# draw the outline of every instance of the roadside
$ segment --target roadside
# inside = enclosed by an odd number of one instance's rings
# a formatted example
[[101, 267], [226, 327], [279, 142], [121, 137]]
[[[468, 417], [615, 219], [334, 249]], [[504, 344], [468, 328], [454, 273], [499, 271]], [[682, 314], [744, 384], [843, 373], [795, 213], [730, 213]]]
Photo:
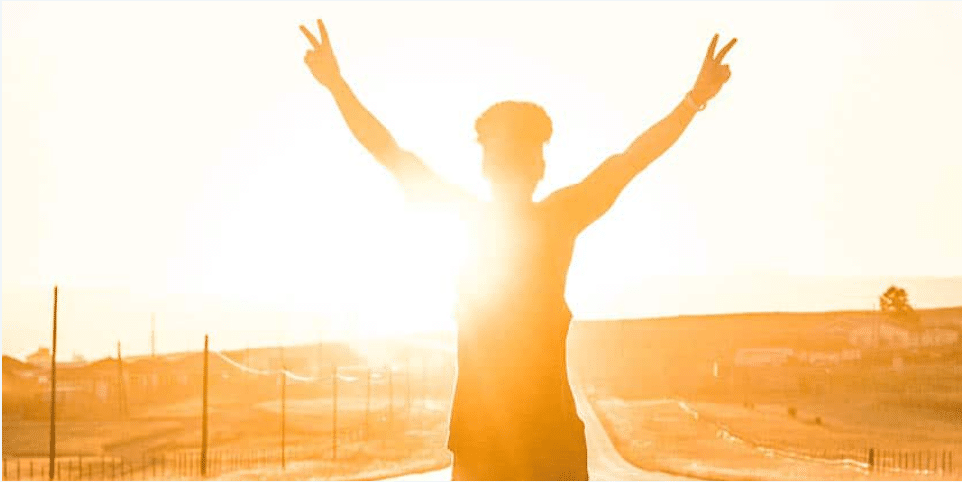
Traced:
[[[640, 467], [711, 480], [926, 480], [946, 478], [938, 474], [905, 472], [869, 472], [865, 462], [855, 457], [811, 455], [764, 445], [752, 440], [743, 439], [721, 420], [698, 411], [697, 406], [673, 399], [650, 400], [624, 400], [616, 398], [604, 398], [593, 403], [620, 453], [630, 462]], [[768, 430], [779, 430], [771, 425]]]

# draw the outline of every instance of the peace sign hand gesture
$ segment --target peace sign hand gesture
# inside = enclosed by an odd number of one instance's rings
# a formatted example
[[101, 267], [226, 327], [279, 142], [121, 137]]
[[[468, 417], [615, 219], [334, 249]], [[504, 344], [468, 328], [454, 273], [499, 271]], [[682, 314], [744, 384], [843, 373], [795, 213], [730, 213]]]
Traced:
[[719, 36], [717, 33], [713, 38], [707, 52], [700, 72], [691, 93], [693, 100], [700, 106], [702, 106], [715, 96], [720, 90], [722, 86], [730, 78], [731, 72], [728, 64], [721, 64], [725, 56], [735, 44], [738, 39], [733, 39], [720, 50], [716, 57], [715, 50]]
[[325, 27], [319, 18], [317, 22], [321, 39], [323, 43], [319, 42], [317, 39], [305, 26], [301, 25], [300, 29], [310, 42], [313, 48], [307, 51], [304, 60], [310, 69], [314, 77], [322, 84], [329, 88], [341, 79], [338, 65], [331, 48], [331, 45]]

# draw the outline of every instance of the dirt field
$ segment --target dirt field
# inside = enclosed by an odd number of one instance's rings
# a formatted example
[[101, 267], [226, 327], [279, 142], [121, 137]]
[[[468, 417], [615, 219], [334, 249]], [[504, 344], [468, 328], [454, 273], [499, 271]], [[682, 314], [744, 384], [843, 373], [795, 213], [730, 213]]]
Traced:
[[[446, 405], [436, 400], [413, 400], [409, 410], [404, 399], [395, 399], [393, 414], [389, 400], [383, 397], [372, 398], [369, 412], [366, 398], [339, 397], [337, 409], [337, 453], [335, 458], [332, 425], [333, 404], [330, 398], [291, 400], [287, 402], [284, 440], [286, 468], [281, 469], [281, 433], [280, 400], [274, 400], [255, 403], [219, 404], [210, 408], [208, 443], [209, 476], [226, 480], [337, 479], [368, 479], [439, 468], [450, 464], [449, 455], [444, 449], [447, 417]], [[163, 406], [154, 406], [125, 421], [64, 421], [57, 424], [58, 479], [194, 479], [199, 478], [201, 427], [199, 399]], [[4, 480], [46, 479], [49, 424], [45, 421], [5, 420], [3, 426]]]
[[[759, 405], [749, 408], [743, 405], [712, 403], [691, 403], [692, 407], [706, 419], [725, 425], [729, 431], [741, 438], [762, 445], [796, 450], [812, 455], [837, 452], [841, 450], [873, 448], [909, 451], [932, 451], [953, 450], [962, 454], [962, 426], [959, 422], [960, 411], [919, 406], [915, 403], [919, 397], [895, 396], [883, 396], [874, 399], [798, 400], [790, 405], [782, 404]], [[796, 416], [788, 414], [793, 407]]]
[[[784, 480], [953, 479], [962, 474], [958, 467], [948, 474], [936, 473], [942, 465], [941, 452], [946, 449], [962, 456], [960, 426], [922, 418], [911, 409], [905, 409], [887, 423], [877, 417], [864, 415], [866, 411], [843, 403], [831, 406], [810, 404], [804, 408], [796, 407], [796, 417], [789, 416], [787, 408], [774, 405], [747, 407], [733, 404], [691, 403], [673, 399], [628, 401], [614, 398], [594, 400], [605, 426], [622, 455], [631, 462], [642, 467], [709, 479]], [[869, 447], [887, 451], [892, 468], [883, 471], [868, 472], [866, 460]], [[911, 463], [898, 457], [909, 457], [911, 453], [920, 453], [921, 462], [930, 469], [899, 470], [899, 463]], [[821, 425], [814, 422], [815, 413], [824, 413]], [[898, 422], [915, 416], [914, 424]]]

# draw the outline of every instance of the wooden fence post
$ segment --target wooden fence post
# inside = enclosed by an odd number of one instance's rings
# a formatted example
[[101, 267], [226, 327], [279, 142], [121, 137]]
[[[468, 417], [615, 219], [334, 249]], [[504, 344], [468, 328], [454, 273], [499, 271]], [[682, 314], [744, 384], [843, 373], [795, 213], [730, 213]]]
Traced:
[[[57, 301], [58, 287], [54, 285], [53, 327], [52, 332], [51, 374], [50, 410], [49, 431], [49, 454], [48, 452], [49, 464], [50, 480], [54, 480], [55, 472], [56, 448], [56, 388], [56, 363], [57, 341]], [[6, 470], [4, 474], [6, 477]]]

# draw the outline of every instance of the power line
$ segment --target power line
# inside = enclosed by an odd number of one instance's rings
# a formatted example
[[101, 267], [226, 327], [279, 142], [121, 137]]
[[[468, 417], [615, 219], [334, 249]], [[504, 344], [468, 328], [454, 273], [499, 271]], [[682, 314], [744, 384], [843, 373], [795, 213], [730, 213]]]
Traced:
[[[285, 374], [291, 380], [308, 383], [314, 382], [331, 381], [331, 375], [317, 376], [315, 377], [300, 375], [283, 368], [274, 370], [261, 370], [243, 364], [232, 359], [220, 351], [213, 351], [211, 352], [230, 365], [244, 372], [260, 376], [275, 376], [281, 374]], [[347, 382], [354, 382], [359, 380], [359, 377], [352, 376], [338, 373], [337, 376], [339, 380]], [[363, 365], [345, 366], [340, 368], [347, 369], [357, 369], [359, 370], [367, 368]]]

